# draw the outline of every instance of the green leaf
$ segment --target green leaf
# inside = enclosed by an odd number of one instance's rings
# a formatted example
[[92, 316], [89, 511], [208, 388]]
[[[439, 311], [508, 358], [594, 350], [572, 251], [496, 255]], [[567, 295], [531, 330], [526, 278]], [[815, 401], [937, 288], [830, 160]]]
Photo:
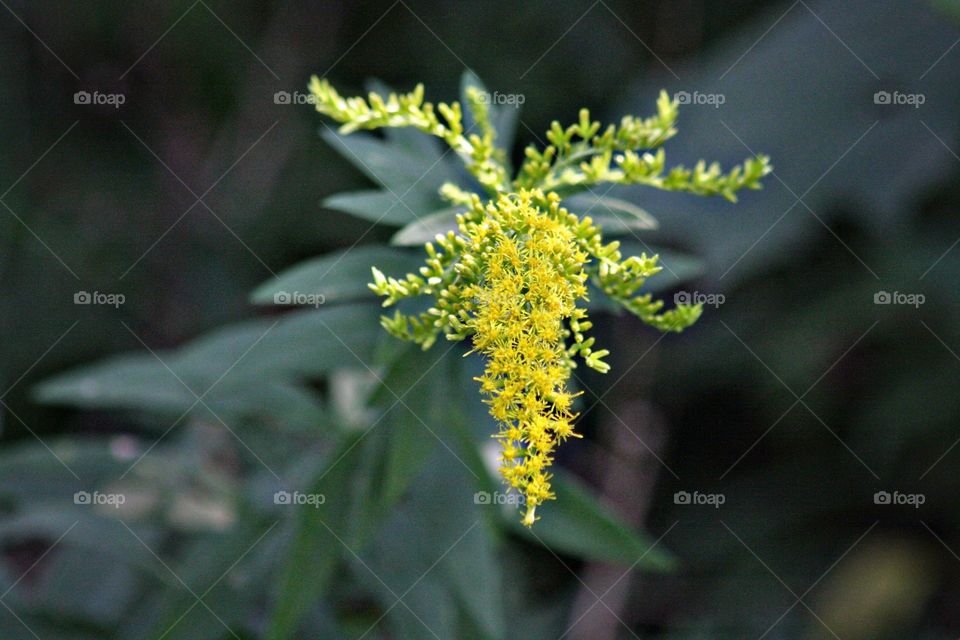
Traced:
[[445, 182], [456, 178], [456, 174], [449, 165], [407, 145], [398, 145], [365, 133], [356, 133], [348, 136], [338, 134], [327, 128], [323, 133], [323, 138], [336, 150], [380, 187], [400, 195], [409, 190], [421, 194], [431, 194], [438, 199], [438, 188]]
[[372, 303], [356, 303], [292, 312], [274, 320], [261, 320], [231, 326], [202, 337], [177, 350], [174, 363], [164, 358], [176, 372], [179, 368], [190, 374], [197, 374], [212, 383], [232, 366], [228, 376], [262, 380], [264, 376], [277, 376], [298, 379], [314, 378], [341, 367], [357, 368], [374, 361], [374, 353], [382, 334], [379, 324], [380, 307]]
[[436, 146], [415, 146], [407, 136], [401, 135], [380, 139], [368, 134], [340, 135], [328, 129], [322, 133], [326, 141], [383, 189], [333, 195], [324, 201], [324, 206], [351, 214], [376, 223], [401, 226], [445, 206], [438, 189], [446, 182], [458, 182], [461, 175], [451, 159], [441, 154]]
[[438, 234], [444, 235], [449, 231], [457, 231], [456, 215], [464, 211], [463, 207], [451, 207], [436, 211], [424, 217], [405, 226], [390, 239], [391, 244], [399, 246], [421, 246], [426, 243], [433, 241]]
[[376, 350], [384, 334], [379, 324], [380, 306], [375, 304], [351, 304], [335, 306], [327, 309], [302, 311], [286, 315], [254, 346], [250, 343], [249, 350], [229, 375], [237, 375], [255, 380], [268, 376], [285, 376], [308, 379], [317, 377], [337, 368], [365, 368], [376, 363]]
[[[315, 391], [303, 385], [277, 379], [262, 380], [259, 384], [252, 384], [245, 378], [234, 379], [228, 376], [205, 397], [204, 401], [216, 415], [225, 420], [236, 419], [250, 422], [259, 426], [266, 426], [286, 430], [315, 430], [322, 424], [326, 413], [324, 407]], [[213, 423], [219, 422], [214, 418]]]
[[663, 572], [672, 570], [677, 565], [672, 555], [662, 545], [653, 546], [654, 540], [645, 534], [635, 531], [593, 494], [580, 482], [564, 471], [558, 469], [552, 481], [557, 498], [538, 507], [537, 513], [542, 519], [529, 531], [519, 523], [511, 521], [513, 527], [534, 542], [542, 544], [558, 553], [565, 553], [580, 558], [633, 566], [650, 571]]
[[325, 199], [321, 204], [327, 208], [344, 212], [356, 217], [378, 224], [393, 226], [402, 226], [416, 220], [443, 205], [441, 199], [415, 191], [402, 196], [402, 191], [395, 194], [388, 191], [372, 190], [363, 191], [339, 193]]
[[47, 404], [66, 405], [87, 409], [147, 410], [165, 414], [183, 411], [195, 401], [194, 395], [149, 354], [125, 354], [50, 378], [34, 388], [34, 398], [39, 402]]
[[[89, 408], [139, 410], [177, 416], [191, 408], [199, 412], [206, 410], [195, 398], [208, 392], [203, 401], [213, 408], [231, 406], [243, 413], [261, 414], [266, 406], [279, 401], [284, 416], [296, 415], [309, 417], [320, 406], [305, 399], [300, 391], [302, 381], [312, 379], [338, 368], [364, 368], [376, 362], [376, 349], [382, 337], [378, 321], [379, 310], [376, 304], [357, 304], [289, 313], [278, 320], [254, 320], [218, 330], [171, 351], [120, 356], [46, 380], [33, 390], [40, 402]], [[283, 407], [283, 398], [297, 401], [293, 407]], [[272, 383], [263, 388], [265, 379]]]
[[394, 274], [416, 273], [423, 260], [419, 252], [407, 252], [382, 246], [361, 246], [301, 262], [275, 278], [260, 285], [251, 295], [251, 301], [256, 304], [271, 304], [296, 302], [295, 293], [310, 296], [321, 296], [324, 304], [374, 296], [366, 285], [372, 280], [371, 267], [375, 266], [385, 273]]
[[589, 215], [602, 229], [605, 236], [609, 236], [630, 234], [634, 231], [645, 231], [658, 229], [659, 225], [655, 218], [643, 209], [629, 202], [607, 196], [600, 196], [590, 193], [580, 193], [563, 199], [562, 206], [582, 217]]
[[[384, 384], [393, 392], [386, 395], [386, 401], [393, 405], [392, 418], [387, 426], [389, 431], [385, 455], [385, 467], [383, 477], [383, 502], [390, 505], [400, 498], [420, 472], [424, 464], [436, 447], [438, 441], [429, 433], [430, 424], [442, 424], [450, 412], [445, 400], [450, 397], [452, 377], [449, 371], [455, 363], [450, 362], [453, 358], [441, 354], [438, 362], [437, 353], [425, 352], [414, 345], [408, 345], [405, 355], [397, 359], [384, 379]], [[411, 372], [422, 372], [414, 375], [423, 376], [421, 380], [411, 379]]]
[[483, 637], [496, 638], [504, 637], [506, 622], [504, 612], [503, 589], [503, 579], [500, 560], [496, 552], [496, 539], [482, 522], [451, 550], [442, 567], [462, 609], [483, 633]]

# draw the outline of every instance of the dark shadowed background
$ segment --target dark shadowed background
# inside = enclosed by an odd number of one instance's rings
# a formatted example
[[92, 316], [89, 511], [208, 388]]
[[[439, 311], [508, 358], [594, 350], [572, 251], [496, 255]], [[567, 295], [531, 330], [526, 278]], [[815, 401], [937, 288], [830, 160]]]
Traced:
[[[235, 638], [732, 638], [947, 639], [960, 635], [960, 392], [960, 218], [960, 5], [945, 0], [478, 2], [33, 2], [0, 0], [0, 313], [5, 331], [0, 347], [0, 638], [60, 639]], [[578, 371], [584, 439], [565, 446], [559, 460], [569, 484], [530, 534], [518, 530], [515, 513], [474, 499], [501, 491], [481, 460], [491, 427], [477, 398], [472, 365], [445, 343], [422, 355], [382, 338], [371, 297], [319, 281], [324, 307], [283, 312], [250, 293], [301, 261], [345, 248], [387, 244], [397, 227], [321, 206], [325, 197], [389, 182], [409, 167], [373, 150], [361, 160], [334, 148], [323, 119], [303, 100], [311, 73], [328, 77], [346, 95], [362, 92], [373, 79], [405, 91], [422, 81], [432, 101], [454, 100], [467, 69], [506, 99], [521, 100], [512, 155], [585, 106], [604, 121], [651, 113], [660, 88], [681, 99], [679, 135], [666, 145], [669, 161], [720, 160], [726, 167], [757, 152], [770, 155], [776, 171], [737, 204], [623, 186], [604, 194], [643, 206], [660, 224], [628, 241], [671, 257], [655, 283], [661, 295], [709, 301], [696, 327], [664, 337], [628, 316], [597, 315], [598, 338], [611, 350], [609, 375]], [[302, 505], [277, 502], [277, 491], [305, 499]]]

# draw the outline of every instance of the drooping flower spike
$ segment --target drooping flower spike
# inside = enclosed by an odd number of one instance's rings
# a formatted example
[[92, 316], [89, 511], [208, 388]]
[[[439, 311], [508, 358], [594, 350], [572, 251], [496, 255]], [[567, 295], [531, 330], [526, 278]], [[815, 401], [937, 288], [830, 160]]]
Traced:
[[425, 101], [422, 84], [409, 94], [343, 99], [327, 81], [313, 78], [310, 86], [318, 111], [341, 123], [341, 132], [384, 127], [413, 127], [443, 140], [460, 156], [485, 193], [470, 193], [453, 184], [443, 185], [442, 196], [466, 210], [457, 216], [457, 228], [425, 245], [426, 259], [418, 274], [389, 278], [373, 266], [373, 291], [384, 298], [384, 308], [416, 296], [429, 296], [434, 304], [421, 314], [407, 315], [398, 311], [382, 318], [383, 327], [394, 336], [429, 348], [441, 334], [450, 340], [471, 339], [472, 349], [484, 358], [485, 372], [477, 381], [490, 413], [499, 425], [500, 471], [506, 483], [524, 496], [524, 525], [535, 523], [537, 506], [553, 498], [549, 470], [558, 444], [575, 435], [573, 399], [568, 382], [577, 359], [599, 372], [607, 372], [606, 349], [595, 349], [585, 306], [588, 283], [660, 331], [681, 331], [699, 319], [702, 306], [680, 304], [666, 311], [662, 302], [640, 292], [647, 278], [660, 271], [657, 255], [622, 257], [617, 241], [605, 243], [599, 227], [588, 216], [580, 217], [561, 206], [561, 197], [600, 183], [643, 184], [667, 190], [722, 196], [734, 202], [737, 190], [759, 188], [761, 178], [771, 170], [766, 156], [753, 157], [724, 175], [718, 165], [673, 168], [665, 174], [662, 144], [676, 133], [677, 104], [661, 92], [657, 115], [647, 119], [627, 117], [603, 130], [583, 109], [578, 123], [564, 129], [555, 121], [547, 135], [551, 144], [544, 150], [528, 147], [524, 164], [512, 181], [507, 174], [504, 150], [497, 148], [487, 106], [488, 97], [472, 86], [467, 92], [467, 106], [480, 133], [465, 133], [460, 103], [433, 105]]

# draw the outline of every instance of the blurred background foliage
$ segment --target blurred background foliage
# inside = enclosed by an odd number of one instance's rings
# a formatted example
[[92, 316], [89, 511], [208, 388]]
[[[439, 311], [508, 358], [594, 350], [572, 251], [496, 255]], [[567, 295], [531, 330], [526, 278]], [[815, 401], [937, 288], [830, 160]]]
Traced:
[[[0, 635], [4, 638], [650, 638], [956, 638], [960, 624], [960, 518], [956, 509], [960, 362], [958, 205], [958, 4], [950, 1], [724, 1], [477, 2], [265, 3], [178, 2], [153, 4], [5, 2], [0, 15], [0, 107], [5, 153], [0, 154], [0, 292], [7, 339], [1, 343], [3, 448], [0, 452]], [[581, 105], [612, 121], [624, 113], [649, 114], [658, 90], [723, 94], [725, 104], [683, 106], [678, 137], [666, 146], [674, 161], [714, 159], [730, 164], [755, 151], [771, 154], [777, 172], [737, 205], [628, 187], [603, 194], [640, 205], [660, 222], [629, 240], [672, 256], [657, 288], [724, 294], [725, 302], [683, 335], [662, 337], [629, 317], [597, 316], [600, 339], [613, 350], [609, 375], [580, 372], [586, 438], [564, 448], [558, 499], [530, 534], [517, 529], [515, 513], [474, 502], [474, 492], [499, 489], [483, 463], [491, 427], [475, 390], [476, 363], [445, 343], [424, 354], [384, 339], [360, 282], [368, 262], [407, 264], [403, 250], [382, 248], [399, 228], [337, 211], [327, 197], [375, 187], [307, 105], [275, 104], [276, 91], [303, 91], [310, 73], [327, 75], [348, 94], [376, 79], [403, 90], [422, 80], [432, 100], [454, 99], [468, 67], [492, 90], [526, 97], [514, 133], [518, 145], [537, 141], [552, 120], [573, 121]], [[277, 275], [328, 295], [326, 307], [282, 312], [268, 305]], [[399, 188], [432, 151], [421, 144], [401, 166], [382, 147], [358, 150], [383, 181], [392, 167]], [[278, 489], [326, 495], [320, 509], [273, 504]], [[75, 105], [72, 96], [78, 90], [124, 93], [124, 106]], [[121, 509], [74, 504], [75, 491], [123, 493]], [[878, 290], [924, 294], [922, 307], [874, 305]], [[74, 305], [77, 291], [123, 293], [122, 307]], [[921, 108], [874, 104], [876, 91], [924, 94]], [[921, 507], [875, 504], [877, 491], [923, 494]], [[681, 491], [723, 494], [722, 507], [675, 504]], [[328, 276], [329, 253], [358, 245]]]

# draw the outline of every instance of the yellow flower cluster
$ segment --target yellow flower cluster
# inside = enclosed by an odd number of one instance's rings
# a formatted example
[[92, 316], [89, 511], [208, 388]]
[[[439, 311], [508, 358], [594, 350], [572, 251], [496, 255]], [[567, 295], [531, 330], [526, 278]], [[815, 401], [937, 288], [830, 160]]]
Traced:
[[[586, 298], [588, 280], [595, 289], [649, 325], [663, 331], [681, 331], [699, 319], [702, 305], [678, 304], [669, 309], [643, 289], [647, 279], [660, 271], [657, 255], [622, 256], [619, 241], [605, 242], [600, 228], [588, 215], [579, 215], [560, 206], [563, 199], [597, 184], [642, 184], [660, 189], [735, 199], [739, 190], [760, 188], [760, 179], [771, 171], [767, 156], [755, 156], [725, 173], [715, 164], [698, 163], [693, 169], [666, 166], [662, 145], [674, 135], [679, 104], [662, 91], [655, 115], [645, 119], [628, 116], [605, 129], [583, 109], [577, 122], [565, 127], [554, 121], [547, 135], [550, 144], [543, 149], [527, 147], [523, 164], [512, 178], [505, 149], [497, 147], [489, 95], [475, 84], [467, 84], [463, 103], [426, 103], [422, 85], [408, 93], [344, 98], [325, 80], [313, 78], [310, 87], [318, 111], [341, 123], [340, 132], [407, 126], [443, 140], [460, 158], [484, 194], [474, 193], [448, 182], [441, 189], [442, 197], [465, 212], [457, 214], [457, 228], [425, 244], [426, 259], [417, 272], [393, 278], [373, 267], [370, 287], [388, 307], [422, 295], [434, 299], [429, 309], [411, 314], [398, 311], [381, 319], [383, 327], [394, 336], [429, 348], [442, 335], [451, 340], [473, 339], [473, 350], [485, 356], [485, 374], [479, 378], [482, 394], [500, 428], [496, 436], [502, 444], [500, 470], [506, 482], [525, 497], [524, 525], [534, 524], [537, 506], [552, 498], [549, 471], [557, 444], [574, 434], [573, 397], [567, 386], [577, 357], [594, 370], [606, 373], [608, 350], [594, 348], [594, 338], [584, 335], [591, 327], [585, 308], [576, 305]], [[467, 112], [474, 125], [466, 127]]]
[[607, 349], [594, 349], [595, 338], [585, 336], [592, 325], [579, 302], [587, 298], [587, 281], [653, 326], [676, 331], [692, 324], [700, 314], [700, 305], [679, 305], [663, 312], [661, 301], [637, 293], [647, 278], [660, 270], [656, 256], [622, 257], [617, 241], [605, 243], [599, 229], [588, 216], [581, 218], [560, 206], [560, 196], [535, 189], [502, 194], [490, 201], [446, 189], [445, 196], [468, 209], [457, 217], [458, 231], [442, 235], [426, 245], [427, 260], [418, 275], [411, 273], [400, 279], [388, 277], [374, 267], [371, 289], [385, 298], [383, 306], [391, 306], [407, 298], [433, 296], [435, 305], [415, 316], [399, 312], [382, 318], [383, 325], [393, 336], [430, 347], [441, 333], [449, 340], [472, 339], [473, 350], [485, 356], [485, 373], [479, 379], [482, 394], [500, 428], [496, 436], [501, 442], [500, 472], [508, 484], [524, 495], [526, 510], [523, 521], [529, 527], [536, 519], [536, 507], [552, 497], [549, 470], [557, 444], [574, 434], [572, 400], [568, 382], [577, 356], [589, 367], [600, 372], [608, 372]]
[[575, 304], [586, 296], [586, 263], [590, 256], [580, 249], [569, 227], [532, 204], [529, 193], [521, 193], [517, 199], [503, 198], [492, 214], [470, 230], [471, 253], [484, 264], [482, 281], [464, 288], [463, 297], [474, 300], [474, 314], [467, 324], [473, 332], [473, 349], [486, 356], [485, 374], [478, 379], [492, 416], [500, 423], [501, 458], [500, 471], [507, 482], [525, 496], [526, 511], [523, 521], [528, 527], [534, 523], [536, 506], [551, 498], [549, 467], [557, 444], [573, 435], [572, 395], [566, 385], [573, 365], [564, 341], [571, 334], [564, 324], [585, 314]]

